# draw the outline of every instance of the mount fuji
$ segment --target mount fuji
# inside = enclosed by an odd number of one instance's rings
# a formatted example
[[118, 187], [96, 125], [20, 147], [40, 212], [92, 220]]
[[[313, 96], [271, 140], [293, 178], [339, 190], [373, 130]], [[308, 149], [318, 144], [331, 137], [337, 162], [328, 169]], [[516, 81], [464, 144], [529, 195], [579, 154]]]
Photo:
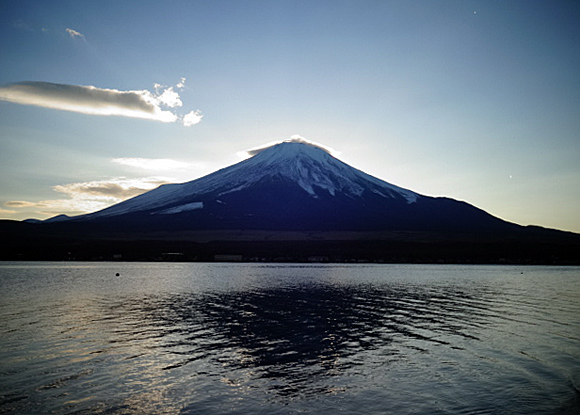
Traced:
[[232, 229], [317, 231], [437, 230], [441, 231], [464, 230], [493, 231], [515, 226], [492, 216], [466, 203], [447, 198], [428, 197], [383, 181], [348, 165], [333, 156], [324, 147], [299, 139], [294, 139], [254, 151], [252, 157], [203, 177], [183, 184], [168, 184], [98, 212], [69, 219], [75, 222], [89, 222], [135, 230], [160, 230]]
[[580, 262], [580, 235], [530, 226], [525, 227], [499, 219], [468, 203], [444, 197], [430, 197], [393, 185], [346, 164], [335, 157], [325, 147], [300, 139], [290, 140], [251, 151], [251, 157], [198, 179], [180, 184], [165, 184], [155, 189], [97, 212], [74, 217], [58, 216], [40, 223], [0, 223], [0, 237], [11, 245], [0, 252], [0, 257], [45, 258], [110, 258], [120, 254], [123, 259], [143, 259], [162, 258], [163, 252], [179, 252], [185, 259], [210, 260], [223, 253], [239, 253], [236, 257], [302, 260], [317, 255], [337, 261], [352, 259], [413, 262], [440, 260], [455, 262], [500, 262], [506, 258], [514, 262]]

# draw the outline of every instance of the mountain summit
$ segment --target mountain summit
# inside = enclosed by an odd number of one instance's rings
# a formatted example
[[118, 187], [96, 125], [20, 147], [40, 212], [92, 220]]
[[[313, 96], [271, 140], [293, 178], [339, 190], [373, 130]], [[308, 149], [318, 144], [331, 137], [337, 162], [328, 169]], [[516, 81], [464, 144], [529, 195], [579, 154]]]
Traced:
[[294, 139], [250, 152], [252, 157], [198, 179], [182, 184], [168, 184], [98, 212], [73, 218], [75, 222], [87, 221], [105, 223], [134, 229], [163, 230], [229, 229], [292, 230], [331, 230], [336, 231], [357, 230], [494, 230], [511, 225], [465, 203], [446, 198], [427, 197], [383, 181], [348, 165], [333, 156], [324, 147], [299, 139]]
[[85, 217], [90, 218], [97, 218], [137, 212], [148, 212], [152, 214], [175, 214], [204, 208], [204, 204], [225, 203], [233, 194], [244, 191], [257, 191], [261, 188], [275, 191], [275, 186], [300, 193], [298, 187], [305, 193], [297, 196], [317, 199], [327, 197], [360, 199], [366, 191], [388, 199], [403, 200], [409, 203], [416, 202], [419, 195], [411, 191], [390, 184], [349, 166], [331, 155], [327, 150], [312, 143], [294, 139], [251, 152], [252, 157], [241, 162], [215, 172], [199, 179], [181, 184], [167, 184], [129, 200]]

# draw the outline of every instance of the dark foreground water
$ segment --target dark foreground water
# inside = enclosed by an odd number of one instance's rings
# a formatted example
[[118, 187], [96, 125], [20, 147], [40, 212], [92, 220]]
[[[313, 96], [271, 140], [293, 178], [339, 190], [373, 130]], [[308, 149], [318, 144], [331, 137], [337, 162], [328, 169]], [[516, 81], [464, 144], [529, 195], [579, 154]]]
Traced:
[[146, 264], [142, 263], [0, 263], [0, 413], [209, 414], [235, 413], [246, 414], [337, 413], [364, 414], [580, 414], [580, 267], [549, 267], [359, 265]]

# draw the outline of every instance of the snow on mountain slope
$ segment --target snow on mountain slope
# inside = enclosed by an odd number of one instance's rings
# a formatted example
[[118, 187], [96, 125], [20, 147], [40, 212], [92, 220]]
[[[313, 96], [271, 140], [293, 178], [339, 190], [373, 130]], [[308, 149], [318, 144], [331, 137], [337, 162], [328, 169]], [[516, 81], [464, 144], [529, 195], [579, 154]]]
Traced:
[[151, 213], [177, 213], [188, 210], [203, 208], [202, 199], [210, 196], [214, 200], [219, 200], [220, 196], [245, 189], [267, 179], [282, 178], [297, 184], [313, 198], [318, 198], [323, 191], [333, 196], [339, 194], [352, 198], [361, 197], [364, 192], [370, 192], [387, 199], [402, 199], [408, 204], [416, 202], [420, 195], [378, 179], [348, 165], [334, 157], [321, 147], [300, 139], [286, 141], [257, 151], [253, 157], [200, 178], [183, 184], [168, 184], [98, 212], [83, 216], [87, 218], [96, 218], [119, 215], [132, 212], [147, 211]]

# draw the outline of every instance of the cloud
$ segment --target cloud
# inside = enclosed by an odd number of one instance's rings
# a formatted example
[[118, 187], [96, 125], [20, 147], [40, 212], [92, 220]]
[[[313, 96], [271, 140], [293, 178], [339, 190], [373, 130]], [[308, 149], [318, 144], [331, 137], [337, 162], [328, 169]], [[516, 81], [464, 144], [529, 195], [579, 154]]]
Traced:
[[80, 86], [40, 82], [23, 82], [0, 87], [0, 99], [20, 104], [77, 112], [94, 115], [114, 115], [150, 119], [165, 122], [173, 122], [177, 120], [177, 116], [170, 112], [161, 110], [157, 99], [148, 91], [122, 91], [111, 89], [102, 89], [91, 86]]
[[152, 189], [162, 184], [166, 183], [166, 181], [157, 179], [126, 179], [122, 178], [105, 181], [98, 181], [75, 183], [54, 186], [53, 189], [58, 192], [66, 194], [74, 198], [82, 197], [83, 198], [91, 198], [95, 197], [109, 199], [113, 199], [120, 201], [133, 197]]
[[162, 184], [169, 183], [166, 179], [158, 177], [131, 179], [120, 177], [107, 180], [72, 183], [61, 185], [53, 186], [53, 190], [68, 196], [68, 199], [45, 200], [36, 202], [24, 201], [11, 201], [4, 203], [7, 207], [19, 209], [36, 209], [39, 213], [48, 214], [64, 213], [69, 214], [80, 214], [93, 212], [110, 206], [153, 189]]
[[171, 171], [198, 168], [202, 166], [198, 163], [185, 162], [171, 159], [160, 159], [138, 158], [130, 158], [127, 157], [123, 158], [115, 158], [110, 161], [118, 164], [151, 171]]
[[183, 121], [183, 125], [187, 127], [197, 124], [202, 120], [203, 116], [199, 110], [195, 110], [197, 111], [192, 111], [184, 116]]
[[71, 36], [71, 38], [79, 37], [85, 40], [85, 36], [81, 33], [75, 30], [68, 28], [66, 28], [66, 32]]
[[[168, 123], [180, 121], [187, 127], [202, 121], [199, 112], [192, 112], [182, 117], [169, 110], [162, 109], [162, 107], [176, 108], [182, 106], [182, 102], [177, 92], [171, 87], [165, 89], [160, 93], [155, 94], [147, 90], [120, 91], [115, 89], [104, 89], [91, 86], [82, 86], [30, 81], [0, 86], [0, 100], [26, 105], [32, 105], [46, 108], [76, 112], [93, 115], [112, 115], [154, 120]], [[183, 77], [180, 85], [184, 82]]]
[[5, 203], [6, 206], [15, 208], [19, 208], [32, 207], [36, 206], [36, 203], [34, 202], [20, 201], [9, 201]]
[[177, 107], [181, 107], [182, 105], [179, 94], [174, 91], [173, 90], [173, 86], [169, 88], [165, 89], [161, 95], [159, 95], [157, 99], [162, 103], [172, 108]]
[[[66, 198], [36, 201], [15, 200], [6, 202], [5, 206], [12, 210], [0, 209], [0, 215], [11, 216], [35, 213], [47, 216], [53, 216], [57, 214], [78, 215], [98, 211], [125, 200], [134, 197], [151, 190], [163, 184], [177, 182], [172, 178], [154, 175], [147, 177], [130, 178], [124, 177], [115, 177], [110, 179], [71, 183], [53, 186], [52, 189], [62, 195], [66, 195]], [[153, 172], [167, 172], [186, 171], [203, 168], [205, 164], [194, 162], [187, 162], [169, 159], [132, 158], [126, 157], [111, 159], [111, 161], [120, 165], [132, 167]]]

